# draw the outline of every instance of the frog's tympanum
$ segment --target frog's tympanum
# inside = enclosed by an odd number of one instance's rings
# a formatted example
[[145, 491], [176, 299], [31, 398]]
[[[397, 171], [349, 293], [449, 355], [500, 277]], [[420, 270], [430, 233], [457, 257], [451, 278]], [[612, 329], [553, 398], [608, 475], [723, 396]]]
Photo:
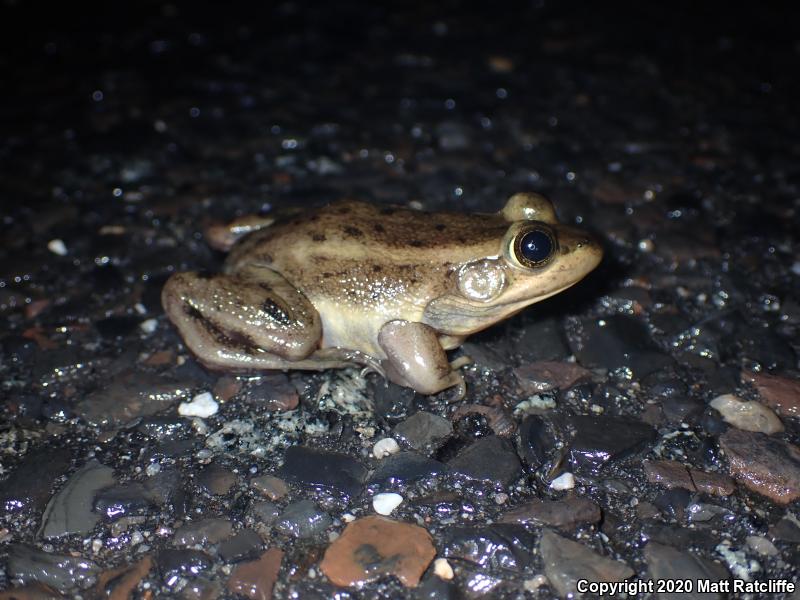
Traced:
[[241, 372], [280, 369], [320, 369], [362, 366], [426, 395], [457, 386], [463, 396], [464, 380], [458, 369], [471, 361], [466, 356], [449, 363], [446, 351], [459, 347], [467, 337], [577, 283], [598, 265], [603, 250], [586, 232], [558, 223], [551, 202], [536, 194], [515, 194], [497, 214], [434, 213], [348, 201], [336, 202], [310, 213], [281, 220], [251, 217], [237, 221], [223, 232], [217, 231], [217, 245], [231, 250], [222, 273], [185, 272], [172, 275], [161, 294], [164, 308], [191, 351], [209, 368]]

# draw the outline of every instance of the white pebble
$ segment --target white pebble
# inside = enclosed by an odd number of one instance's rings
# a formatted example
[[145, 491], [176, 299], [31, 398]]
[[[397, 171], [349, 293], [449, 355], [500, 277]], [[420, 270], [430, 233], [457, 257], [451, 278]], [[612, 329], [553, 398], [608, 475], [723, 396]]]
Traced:
[[386, 516], [392, 513], [393, 510], [403, 502], [403, 498], [400, 494], [394, 493], [379, 493], [374, 496], [372, 504], [375, 511], [379, 514]]
[[434, 562], [434, 574], [440, 578], [447, 581], [452, 580], [454, 576], [454, 572], [451, 565], [449, 563], [445, 558], [437, 558]]
[[575, 479], [573, 473], [567, 472], [561, 475], [553, 480], [550, 484], [550, 488], [558, 491], [565, 490], [569, 490], [575, 488]]
[[774, 412], [759, 402], [751, 401], [743, 401], [731, 394], [724, 394], [714, 398], [709, 405], [718, 411], [726, 422], [735, 427], [743, 430], [768, 434], [780, 432], [784, 430], [783, 424]]
[[779, 551], [772, 542], [765, 537], [759, 536], [748, 536], [746, 539], [747, 545], [757, 553], [764, 556], [775, 556], [779, 554]]
[[60, 256], [64, 256], [68, 253], [65, 243], [60, 239], [54, 239], [49, 241], [47, 245], [48, 249], [53, 253]]
[[393, 454], [397, 453], [400, 449], [398, 442], [393, 438], [384, 438], [375, 443], [372, 452], [375, 457], [376, 458], [380, 459]]
[[189, 402], [181, 403], [178, 408], [178, 413], [183, 416], [197, 417], [204, 418], [211, 416], [217, 413], [219, 406], [210, 392], [204, 392], [197, 395]]
[[341, 518], [345, 523], [349, 523], [355, 521], [356, 517], [353, 515], [349, 513], [344, 513]]
[[144, 321], [140, 323], [140, 327], [142, 331], [148, 334], [153, 333], [156, 329], [159, 322], [155, 319], [151, 318]]

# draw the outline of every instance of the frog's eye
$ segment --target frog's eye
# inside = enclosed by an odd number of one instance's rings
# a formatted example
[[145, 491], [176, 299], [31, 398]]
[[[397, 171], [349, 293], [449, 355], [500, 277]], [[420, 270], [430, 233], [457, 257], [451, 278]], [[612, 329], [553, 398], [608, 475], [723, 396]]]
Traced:
[[519, 232], [515, 238], [513, 248], [515, 258], [524, 266], [531, 268], [540, 267], [548, 263], [554, 254], [556, 247], [556, 243], [552, 233], [548, 230], [541, 227], [536, 227], [532, 228], [527, 228]]

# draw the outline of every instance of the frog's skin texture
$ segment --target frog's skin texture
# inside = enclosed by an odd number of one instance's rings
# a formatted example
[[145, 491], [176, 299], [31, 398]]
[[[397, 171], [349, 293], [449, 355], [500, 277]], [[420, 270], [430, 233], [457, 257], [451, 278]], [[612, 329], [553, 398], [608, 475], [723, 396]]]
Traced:
[[[497, 214], [432, 213], [346, 200], [284, 219], [248, 217], [211, 232], [212, 245], [230, 251], [222, 274], [187, 272], [173, 275], [162, 290], [162, 304], [190, 350], [209, 368], [237, 372], [249, 372], [272, 369], [320, 369], [362, 366], [426, 395], [455, 386], [463, 396], [465, 380], [457, 369], [470, 361], [465, 358], [449, 362], [445, 351], [459, 347], [467, 337], [577, 283], [598, 265], [603, 254], [600, 245], [583, 231], [558, 223], [551, 203], [540, 195], [516, 193]], [[521, 248], [533, 236], [539, 243], [538, 250], [525, 254]]]

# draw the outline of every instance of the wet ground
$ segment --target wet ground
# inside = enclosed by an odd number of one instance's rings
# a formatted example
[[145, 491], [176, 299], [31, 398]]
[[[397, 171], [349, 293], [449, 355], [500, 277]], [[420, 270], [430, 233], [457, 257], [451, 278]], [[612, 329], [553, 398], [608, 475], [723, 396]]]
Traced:
[[[800, 336], [800, 194], [799, 41], [790, 15], [715, 5], [642, 6], [516, 3], [469, 13], [435, 3], [386, 8], [343, 3], [310, 9], [290, 1], [249, 15], [180, 4], [97, 5], [81, 18], [34, 3], [4, 3], [0, 157], [0, 380], [0, 598], [104, 597], [247, 598], [547, 598], [567, 595], [582, 581], [660, 582], [664, 593], [715, 581], [739, 598], [734, 582], [774, 582], [754, 597], [800, 597], [779, 592], [798, 579], [800, 470]], [[242, 214], [316, 205], [345, 196], [436, 210], [496, 211], [513, 192], [532, 190], [551, 196], [562, 219], [590, 229], [603, 241], [607, 258], [582, 284], [470, 339], [460, 352], [473, 356], [466, 398], [425, 397], [350, 370], [240, 377], [206, 371], [187, 352], [159, 305], [160, 286], [173, 271], [220, 268], [223, 258], [203, 241], [205, 227]]]

